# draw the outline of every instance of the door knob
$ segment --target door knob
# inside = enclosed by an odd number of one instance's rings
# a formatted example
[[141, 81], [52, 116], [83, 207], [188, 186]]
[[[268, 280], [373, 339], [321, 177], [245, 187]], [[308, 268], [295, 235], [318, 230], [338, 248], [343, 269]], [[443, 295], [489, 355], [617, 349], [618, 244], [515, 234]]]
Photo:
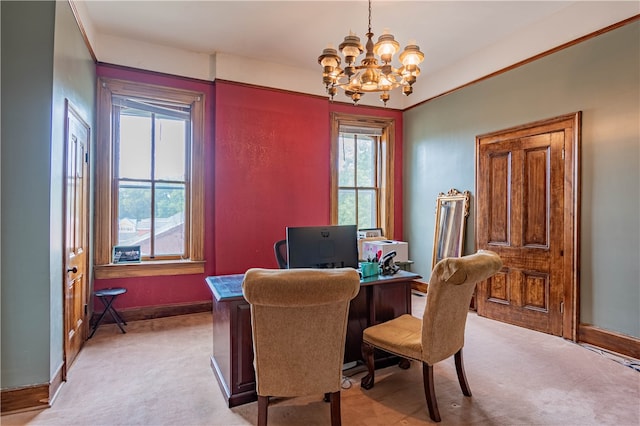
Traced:
[[77, 267], [74, 266], [73, 268], [67, 269], [67, 273], [71, 272], [73, 273], [77, 273], [78, 271]]

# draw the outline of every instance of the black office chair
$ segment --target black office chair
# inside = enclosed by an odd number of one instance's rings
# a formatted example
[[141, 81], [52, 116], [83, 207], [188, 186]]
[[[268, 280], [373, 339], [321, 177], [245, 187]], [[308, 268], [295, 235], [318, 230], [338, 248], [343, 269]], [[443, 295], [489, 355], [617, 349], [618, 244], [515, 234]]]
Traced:
[[288, 269], [287, 245], [287, 240], [278, 240], [274, 245], [274, 249], [275, 255], [278, 265], [280, 269]]

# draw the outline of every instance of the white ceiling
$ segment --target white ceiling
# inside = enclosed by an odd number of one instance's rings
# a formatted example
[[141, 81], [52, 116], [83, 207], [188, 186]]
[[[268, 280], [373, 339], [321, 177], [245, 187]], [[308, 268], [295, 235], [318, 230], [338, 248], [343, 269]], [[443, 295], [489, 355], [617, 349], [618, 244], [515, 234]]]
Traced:
[[[317, 74], [317, 84], [321, 86], [321, 71], [316, 58], [329, 43], [336, 47], [351, 30], [364, 40], [368, 22], [368, 6], [366, 1], [130, 1], [76, 0], [81, 20], [90, 33], [98, 61], [117, 61], [122, 52], [107, 52], [109, 46], [99, 40], [114, 37], [203, 54], [224, 54], [277, 64]], [[379, 1], [372, 2], [372, 30], [376, 39], [387, 27], [402, 46], [416, 42], [425, 54], [421, 76], [416, 84], [411, 104], [434, 96], [632, 16], [640, 13], [640, 1]], [[122, 58], [121, 65], [132, 65], [130, 61]]]

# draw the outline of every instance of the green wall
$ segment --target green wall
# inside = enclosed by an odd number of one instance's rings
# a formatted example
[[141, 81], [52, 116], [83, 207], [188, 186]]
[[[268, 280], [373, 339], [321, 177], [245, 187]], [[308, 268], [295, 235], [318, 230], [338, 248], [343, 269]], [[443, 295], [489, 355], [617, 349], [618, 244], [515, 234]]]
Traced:
[[[63, 307], [64, 301], [61, 283], [65, 276], [63, 260], [64, 254], [63, 250], [64, 240], [62, 225], [64, 218], [63, 200], [65, 128], [65, 99], [71, 104], [91, 129], [90, 144], [95, 142], [95, 97], [96, 77], [95, 64], [90, 54], [67, 1], [56, 1], [56, 8], [53, 71], [53, 82], [51, 155], [51, 179], [50, 194], [51, 198], [50, 237], [50, 276], [51, 302], [50, 311], [51, 329], [51, 349], [50, 356], [52, 376], [63, 358]], [[91, 199], [89, 203], [92, 211], [93, 203]], [[93, 154], [91, 145], [88, 153]], [[92, 264], [92, 256], [88, 264]], [[89, 178], [90, 183], [95, 179]], [[87, 271], [91, 274], [91, 268]]]
[[2, 207], [1, 258], [1, 382], [4, 389], [47, 383], [62, 363], [63, 344], [62, 297], [62, 153], [64, 137], [64, 97], [70, 98], [91, 124], [94, 113], [95, 69], [67, 2], [37, 2], [1, 1], [1, 203]]
[[1, 154], [1, 191], [2, 214], [1, 255], [2, 259], [1, 282], [1, 326], [2, 388], [11, 388], [16, 386], [48, 382], [50, 371], [49, 353], [50, 349], [50, 273], [49, 258], [50, 210], [49, 189], [50, 171], [49, 144], [51, 136], [51, 109], [53, 78], [52, 74], [55, 2], [24, 2], [2, 1], [1, 98], [2, 141]]
[[[640, 338], [640, 23], [636, 22], [545, 57], [534, 62], [428, 102], [405, 112], [404, 119], [405, 210], [404, 226], [415, 270], [426, 278], [430, 276], [436, 196], [453, 188], [472, 191], [472, 204], [475, 200], [475, 137], [482, 134], [582, 110], [581, 234], [580, 239], [580, 322]], [[465, 253], [474, 252], [474, 210], [472, 206], [467, 228]]]

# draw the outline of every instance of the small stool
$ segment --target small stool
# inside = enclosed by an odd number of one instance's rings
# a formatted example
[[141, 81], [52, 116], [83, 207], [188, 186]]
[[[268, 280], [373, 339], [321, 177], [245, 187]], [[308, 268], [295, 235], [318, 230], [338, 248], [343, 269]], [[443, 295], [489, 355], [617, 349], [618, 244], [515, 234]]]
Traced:
[[123, 333], [127, 333], [122, 326], [128, 324], [126, 323], [112, 305], [115, 300], [118, 296], [127, 292], [126, 288], [110, 288], [98, 290], [93, 294], [100, 299], [105, 308], [96, 322], [88, 338], [92, 337], [108, 311], [114, 321]]

